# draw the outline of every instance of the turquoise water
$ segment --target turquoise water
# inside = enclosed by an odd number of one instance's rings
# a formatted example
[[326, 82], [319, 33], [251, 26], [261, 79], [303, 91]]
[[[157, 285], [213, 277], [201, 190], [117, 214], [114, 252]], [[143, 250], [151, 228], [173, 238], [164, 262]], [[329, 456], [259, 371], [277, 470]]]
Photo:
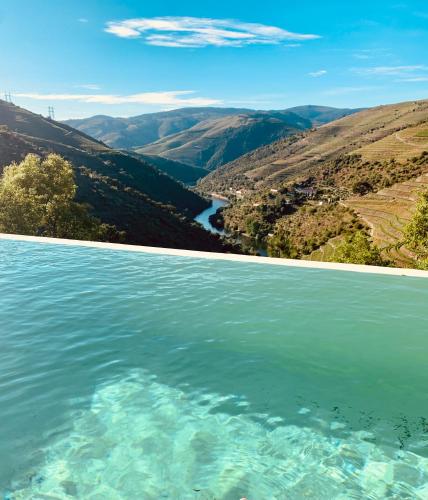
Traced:
[[7, 499], [212, 499], [221, 500], [301, 499], [428, 499], [428, 414], [427, 327], [428, 281], [421, 279], [304, 269], [0, 240], [0, 310], [1, 314], [0, 385], [0, 490]]

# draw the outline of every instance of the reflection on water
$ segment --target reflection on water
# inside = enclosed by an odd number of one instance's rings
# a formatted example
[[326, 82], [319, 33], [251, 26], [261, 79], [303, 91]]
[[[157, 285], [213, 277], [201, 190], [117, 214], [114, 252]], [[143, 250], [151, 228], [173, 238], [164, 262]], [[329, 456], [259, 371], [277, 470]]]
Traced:
[[[90, 408], [69, 417], [73, 420], [73, 430], [45, 449], [45, 462], [31, 477], [28, 485], [9, 494], [8, 498], [15, 500], [34, 498], [98, 498], [106, 500], [143, 498], [147, 500], [165, 498], [174, 499], [237, 500], [245, 496], [255, 499], [301, 499], [344, 499], [425, 498], [428, 488], [418, 486], [418, 478], [428, 478], [428, 460], [412, 453], [379, 448], [371, 442], [372, 436], [366, 432], [351, 433], [345, 440], [307, 428], [288, 424], [281, 418], [266, 414], [241, 414], [240, 409], [251, 406], [247, 400], [235, 395], [223, 396], [217, 394], [189, 393], [163, 385], [147, 373], [138, 369], [122, 380], [105, 384], [95, 392]], [[227, 403], [235, 408], [235, 416], [221, 411]], [[336, 423], [324, 422], [325, 427], [333, 430], [342, 427]], [[310, 412], [305, 407], [299, 413]]]

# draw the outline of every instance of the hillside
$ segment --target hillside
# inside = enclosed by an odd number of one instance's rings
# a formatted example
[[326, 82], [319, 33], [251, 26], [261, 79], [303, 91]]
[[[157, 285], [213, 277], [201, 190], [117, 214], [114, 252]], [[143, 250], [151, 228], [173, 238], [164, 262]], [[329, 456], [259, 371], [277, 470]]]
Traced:
[[163, 172], [185, 184], [191, 186], [195, 185], [197, 181], [207, 175], [209, 171], [200, 167], [196, 167], [155, 155], [146, 155], [131, 151], [128, 154], [148, 163], [154, 166]]
[[273, 142], [279, 138], [291, 135], [311, 127], [311, 122], [295, 114], [287, 112], [259, 112], [255, 113], [243, 114], [204, 121], [188, 129], [177, 134], [171, 135], [137, 150], [141, 153], [161, 156], [195, 166], [213, 170], [222, 165], [229, 162], [242, 155], [263, 145]]
[[107, 223], [114, 224], [118, 229], [126, 231], [127, 242], [139, 244], [172, 246], [176, 247], [211, 250], [220, 250], [224, 248], [218, 240], [190, 220], [208, 205], [206, 201], [149, 164], [115, 150], [66, 125], [50, 120], [0, 100], [0, 169], [13, 161], [21, 161], [29, 152], [43, 155], [53, 152], [60, 154], [72, 162], [75, 169], [76, 181], [78, 185], [77, 200], [89, 204], [92, 208], [92, 213]]
[[[275, 186], [288, 179], [307, 174], [312, 170], [330, 160], [392, 136], [403, 129], [419, 125], [427, 120], [428, 101], [414, 101], [394, 105], [382, 106], [362, 111], [327, 124], [293, 137], [282, 139], [245, 155], [221, 167], [201, 181], [201, 188], [211, 191], [220, 191], [232, 187], [237, 189]], [[400, 150], [407, 145], [398, 140]], [[419, 147], [408, 151], [421, 151]]]
[[[222, 212], [226, 228], [234, 232], [245, 233], [267, 245], [284, 245], [285, 240], [292, 255], [301, 258], [324, 258], [344, 235], [360, 229], [372, 234], [374, 243], [383, 249], [384, 255], [398, 265], [411, 265], [412, 256], [406, 249], [392, 250], [390, 245], [401, 246], [402, 231], [414, 208], [418, 190], [424, 186], [428, 169], [428, 100], [379, 107], [363, 111], [293, 137], [280, 140], [223, 166], [200, 181], [198, 188], [203, 191], [223, 193], [233, 200], [231, 206]], [[405, 204], [400, 194], [406, 199]]]
[[206, 108], [186, 108], [162, 112], [145, 114], [127, 118], [118, 118], [102, 115], [81, 119], [73, 119], [63, 122], [91, 136], [104, 142], [113, 148], [128, 149], [140, 147], [172, 134], [188, 129], [200, 122], [210, 119], [215, 119], [250, 111], [245, 109], [204, 107]]

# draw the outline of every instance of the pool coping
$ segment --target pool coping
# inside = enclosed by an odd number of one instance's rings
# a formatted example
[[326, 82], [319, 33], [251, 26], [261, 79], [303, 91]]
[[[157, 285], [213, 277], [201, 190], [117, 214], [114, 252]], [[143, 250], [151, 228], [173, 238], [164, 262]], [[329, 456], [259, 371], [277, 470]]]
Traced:
[[86, 247], [135, 252], [195, 258], [239, 262], [258, 264], [265, 264], [290, 267], [342, 271], [398, 276], [428, 278], [428, 271], [424, 271], [415, 269], [397, 268], [326, 262], [253, 256], [237, 254], [208, 252], [158, 247], [143, 246], [126, 244], [108, 243], [93, 241], [89, 241], [42, 237], [0, 233], [0, 240], [9, 240], [48, 244]]

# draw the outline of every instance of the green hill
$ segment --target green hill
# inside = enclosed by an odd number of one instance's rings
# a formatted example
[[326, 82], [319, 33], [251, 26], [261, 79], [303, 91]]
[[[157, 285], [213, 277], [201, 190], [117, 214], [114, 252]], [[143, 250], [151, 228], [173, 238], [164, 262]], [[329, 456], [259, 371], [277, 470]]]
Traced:
[[76, 181], [78, 185], [77, 201], [88, 203], [92, 208], [92, 213], [107, 223], [114, 224], [118, 229], [126, 231], [127, 243], [170, 246], [174, 247], [220, 251], [224, 248], [221, 242], [191, 220], [198, 213], [209, 205], [206, 201], [148, 163], [111, 149], [102, 143], [67, 125], [50, 120], [0, 100], [0, 169], [13, 161], [20, 161], [29, 153], [44, 155], [53, 152], [60, 154], [72, 162], [75, 169]]

